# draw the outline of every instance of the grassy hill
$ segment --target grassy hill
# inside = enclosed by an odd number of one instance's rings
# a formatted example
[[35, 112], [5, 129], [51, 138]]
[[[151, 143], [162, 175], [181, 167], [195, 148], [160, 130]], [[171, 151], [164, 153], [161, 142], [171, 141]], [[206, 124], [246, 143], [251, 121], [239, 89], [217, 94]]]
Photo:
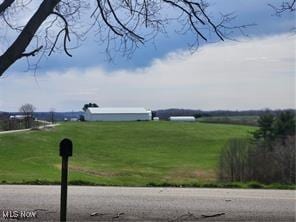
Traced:
[[73, 183], [81, 181], [105, 185], [118, 185], [141, 186], [152, 184], [190, 184], [204, 182], [211, 182], [216, 180], [216, 171], [218, 155], [220, 150], [229, 138], [246, 137], [256, 128], [247, 126], [197, 123], [182, 123], [161, 121], [157, 122], [104, 122], [92, 123], [86, 122], [66, 123], [48, 131], [33, 131], [22, 133], [0, 135], [0, 183], [22, 183], [39, 180], [45, 180], [53, 183], [60, 180], [60, 165], [61, 161], [58, 152], [59, 141], [65, 137], [72, 139], [74, 144], [73, 155], [70, 159], [70, 174], [69, 178]]
[[242, 125], [257, 126], [257, 122], [259, 118], [259, 116], [251, 115], [253, 116], [220, 116], [204, 117], [198, 118], [197, 121], [206, 123], [210, 123], [227, 124], [233, 124]]

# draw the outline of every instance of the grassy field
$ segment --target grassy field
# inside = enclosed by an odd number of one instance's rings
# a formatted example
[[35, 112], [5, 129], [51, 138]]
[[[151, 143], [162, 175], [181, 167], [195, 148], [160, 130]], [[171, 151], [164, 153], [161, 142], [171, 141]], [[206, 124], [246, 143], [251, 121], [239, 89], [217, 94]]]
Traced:
[[60, 159], [58, 152], [59, 141], [65, 137], [72, 139], [74, 144], [74, 155], [70, 159], [70, 173], [69, 180], [73, 183], [94, 183], [102, 185], [117, 185], [140, 186], [163, 184], [179, 184], [188, 185], [196, 183], [215, 182], [217, 161], [220, 150], [229, 138], [246, 137], [256, 128], [247, 126], [197, 123], [182, 123], [161, 121], [157, 122], [133, 122], [117, 123], [111, 122], [85, 123], [66, 123], [46, 131], [34, 131], [12, 134], [0, 135], [0, 183], [31, 183], [38, 181], [46, 181], [50, 183], [57, 183], [60, 179]]
[[211, 117], [202, 117], [197, 119], [197, 121], [206, 123], [210, 123], [227, 124], [231, 124], [244, 125], [257, 126], [257, 123], [259, 116], [215, 116]]

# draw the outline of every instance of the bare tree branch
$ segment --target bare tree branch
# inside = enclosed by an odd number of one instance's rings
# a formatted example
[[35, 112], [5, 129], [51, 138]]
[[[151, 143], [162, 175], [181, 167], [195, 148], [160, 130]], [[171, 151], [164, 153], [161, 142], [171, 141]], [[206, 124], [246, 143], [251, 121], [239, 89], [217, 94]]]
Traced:
[[65, 25], [65, 26], [58, 34], [55, 41], [49, 54], [50, 56], [51, 54], [52, 53], [54, 48], [55, 48], [56, 44], [61, 33], [63, 32], [65, 33], [64, 36], [64, 40], [63, 47], [66, 54], [70, 57], [72, 57], [72, 55], [68, 52], [67, 45], [67, 40], [70, 41], [69, 30], [69, 26], [67, 21], [65, 17], [61, 14], [57, 12], [52, 12], [52, 14], [54, 14], [61, 18], [63, 21]]
[[25, 50], [31, 41], [34, 36], [34, 35], [43, 22], [52, 12], [54, 8], [60, 1], [61, 0], [44, 0], [36, 12], [31, 18], [18, 37], [13, 43], [0, 58], [0, 76], [17, 60], [21, 58]]
[[123, 30], [127, 31], [127, 33], [128, 33], [133, 37], [131, 38], [135, 38], [136, 40], [141, 42], [142, 44], [144, 39], [144, 38], [140, 36], [134, 32], [129, 29], [129, 28], [122, 24], [122, 23], [115, 12], [109, 0], [107, 0], [108, 5], [117, 23], [121, 26]]
[[[128, 57], [140, 46], [144, 44], [148, 41], [154, 41], [155, 37], [160, 33], [166, 34], [166, 27], [169, 22], [178, 22], [181, 28], [178, 30], [181, 35], [191, 31], [195, 38], [194, 45], [198, 46], [200, 41], [208, 41], [208, 33], [212, 32], [215, 40], [223, 40], [227, 38], [227, 34], [232, 30], [231, 25], [226, 25], [230, 20], [227, 15], [222, 16], [221, 20], [213, 19], [207, 12], [208, 4], [203, 0], [111, 0], [95, 0], [92, 6], [89, 0], [42, 0], [40, 6], [25, 25], [17, 23], [16, 16], [22, 16], [22, 9], [27, 7], [34, 0], [4, 0], [0, 6], [0, 19], [7, 28], [18, 35], [13, 43], [8, 42], [8, 49], [0, 56], [0, 77], [16, 61], [23, 57], [39, 56], [38, 63], [42, 56], [47, 54], [49, 56], [56, 52], [62, 52], [71, 57], [69, 50], [78, 47], [90, 30], [94, 30], [98, 41], [106, 47], [105, 53], [111, 58], [111, 50], [123, 54], [121, 55]], [[93, 22], [85, 28], [83, 22], [85, 11], [81, 10], [90, 10], [89, 14]], [[237, 26], [232, 28], [241, 32], [248, 26]], [[173, 14], [167, 14], [167, 8], [175, 9]], [[13, 2], [18, 2], [18, 4], [13, 4]], [[26, 53], [26, 50], [31, 51]]]
[[275, 12], [276, 15], [281, 16], [283, 13], [288, 12], [295, 12], [296, 8], [296, 0], [286, 0], [282, 2], [281, 5], [277, 6], [270, 4], [268, 4]]
[[0, 5], [0, 15], [2, 15], [7, 8], [10, 7], [15, 0], [4, 0]]
[[36, 49], [30, 52], [26, 53], [22, 53], [21, 57], [24, 57], [35, 56], [37, 52], [38, 53], [43, 47], [44, 46], [41, 46]]
[[[207, 41], [206, 37], [200, 32], [194, 23], [192, 19], [193, 16], [198, 19], [201, 23], [201, 24], [205, 25], [205, 23], [196, 15], [196, 11], [195, 13], [194, 10], [190, 12], [188, 11], [184, 8], [173, 1], [169, 0], [163, 0], [163, 1], [172, 5], [177, 8], [178, 8], [186, 14], [187, 14], [190, 22], [192, 26], [196, 33], [206, 41]], [[191, 6], [190, 3], [189, 6]], [[184, 2], [186, 2], [185, 0]]]

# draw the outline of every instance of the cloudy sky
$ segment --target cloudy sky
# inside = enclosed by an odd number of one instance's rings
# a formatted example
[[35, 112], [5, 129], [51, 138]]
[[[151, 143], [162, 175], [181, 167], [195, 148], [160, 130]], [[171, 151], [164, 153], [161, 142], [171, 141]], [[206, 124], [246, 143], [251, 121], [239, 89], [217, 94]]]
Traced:
[[192, 36], [180, 36], [173, 32], [169, 37], [161, 36], [157, 37], [155, 46], [149, 43], [138, 49], [130, 59], [116, 56], [111, 63], [106, 61], [102, 46], [98, 45], [90, 38], [79, 48], [72, 51], [73, 58], [69, 59], [64, 54], [54, 55], [44, 60], [35, 74], [31, 71], [26, 71], [26, 61], [16, 62], [0, 80], [0, 110], [9, 111], [17, 111], [21, 104], [28, 103], [34, 104], [39, 111], [47, 111], [52, 108], [58, 111], [80, 110], [84, 103], [95, 102], [101, 106], [114, 107], [118, 106], [133, 107], [137, 106], [155, 109], [166, 108], [193, 108], [206, 110], [223, 109], [241, 110], [245, 109], [284, 108], [295, 108], [295, 52], [296, 36], [291, 30], [295, 24], [295, 14], [290, 13], [281, 17], [273, 16], [273, 12], [268, 3], [276, 3], [280, 1], [264, 0], [260, 1], [254, 0], [211, 0], [210, 12], [235, 12], [238, 16], [235, 21], [239, 24], [246, 24], [257, 23], [246, 31], [250, 37], [234, 34], [237, 41], [230, 41], [202, 44], [196, 52], [192, 53], [187, 48]]

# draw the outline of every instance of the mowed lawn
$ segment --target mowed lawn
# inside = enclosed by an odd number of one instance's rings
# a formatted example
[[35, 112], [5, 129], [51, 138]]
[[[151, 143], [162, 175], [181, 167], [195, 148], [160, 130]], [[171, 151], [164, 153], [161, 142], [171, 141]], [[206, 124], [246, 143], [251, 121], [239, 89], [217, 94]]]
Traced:
[[141, 186], [152, 184], [188, 184], [204, 182], [212, 182], [216, 180], [216, 174], [219, 152], [229, 138], [248, 137], [255, 128], [246, 126], [214, 124], [167, 122], [163, 121], [155, 122], [81, 122], [65, 123], [53, 129], [45, 131], [34, 131], [12, 134], [0, 135], [0, 183], [19, 183], [40, 180], [45, 180], [51, 182], [56, 182], [60, 180], [60, 168], [61, 160], [59, 156], [59, 141], [66, 137], [72, 139], [74, 145], [73, 154], [69, 161], [70, 167], [69, 181], [91, 182], [102, 185], [118, 185]]

